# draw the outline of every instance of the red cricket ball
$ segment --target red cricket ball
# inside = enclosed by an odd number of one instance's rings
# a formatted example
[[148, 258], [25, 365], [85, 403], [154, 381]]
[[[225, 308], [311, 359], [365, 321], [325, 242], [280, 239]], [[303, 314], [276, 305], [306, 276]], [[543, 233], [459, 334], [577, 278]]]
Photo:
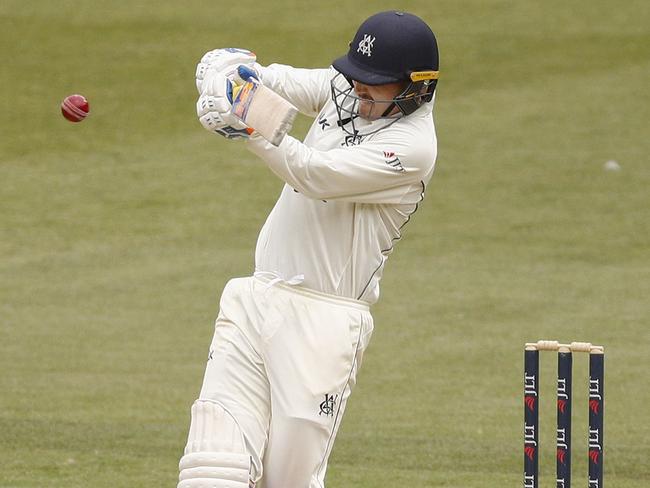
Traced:
[[61, 112], [66, 119], [72, 122], [79, 122], [85, 119], [89, 112], [89, 104], [85, 97], [78, 94], [74, 94], [65, 98], [61, 104]]

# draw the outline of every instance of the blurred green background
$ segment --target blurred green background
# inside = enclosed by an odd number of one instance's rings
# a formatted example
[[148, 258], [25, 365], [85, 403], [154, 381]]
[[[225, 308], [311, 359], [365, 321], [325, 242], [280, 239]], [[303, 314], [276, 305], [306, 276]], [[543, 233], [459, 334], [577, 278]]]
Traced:
[[[251, 274], [256, 235], [281, 188], [281, 182], [241, 145], [207, 134], [195, 119], [194, 65], [206, 50], [237, 45], [255, 50], [261, 63], [279, 62], [304, 67], [323, 67], [344, 52], [358, 25], [370, 14], [393, 7], [412, 12], [428, 21], [439, 38], [442, 67], [435, 112], [439, 141], [438, 166], [425, 200], [388, 263], [376, 315], [375, 334], [331, 459], [328, 481], [330, 487], [514, 487], [522, 484], [522, 343], [543, 338], [590, 341], [606, 345], [606, 484], [618, 488], [650, 486], [650, 302], [650, 198], [649, 139], [650, 11], [646, 0], [606, 1], [458, 0], [385, 2], [311, 2], [93, 1], [3, 0], [0, 4], [1, 85], [0, 178], [0, 487], [133, 487], [174, 486], [189, 421], [189, 407], [198, 393], [220, 292], [229, 277]], [[575, 360], [574, 477], [576, 486], [586, 486], [586, 359]], [[542, 486], [554, 486], [554, 355], [544, 356]], [[72, 92], [87, 96], [93, 113], [84, 123], [72, 125], [60, 116], [59, 101]], [[310, 121], [301, 118], [293, 133], [303, 135]], [[604, 169], [609, 159], [618, 162], [619, 171]]]

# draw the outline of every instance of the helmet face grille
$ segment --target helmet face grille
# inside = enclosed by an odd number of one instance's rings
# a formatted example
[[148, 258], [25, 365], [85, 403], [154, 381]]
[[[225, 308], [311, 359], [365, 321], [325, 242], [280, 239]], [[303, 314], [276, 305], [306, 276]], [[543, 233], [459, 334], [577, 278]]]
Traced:
[[[362, 101], [368, 102], [355, 94], [352, 82], [339, 72], [330, 82], [331, 88], [331, 96], [336, 108], [338, 119], [337, 125], [346, 133], [353, 136], [366, 136], [377, 132], [391, 125], [404, 116], [404, 114], [401, 110], [394, 115], [384, 116], [379, 115], [375, 120], [384, 120], [385, 124], [377, 124], [373, 123], [371, 128], [363, 132], [357, 127], [356, 119], [361, 117], [359, 109]], [[397, 98], [390, 100], [375, 100], [370, 103], [393, 103], [397, 104], [398, 100]], [[344, 85], [343, 79], [346, 80], [347, 85], [342, 88], [338, 85]]]
[[431, 101], [436, 86], [435, 79], [431, 82], [411, 82], [402, 93], [389, 100], [371, 100], [372, 106], [376, 103], [388, 104], [392, 107], [396, 106], [400, 110], [392, 115], [378, 114], [375, 120], [383, 120], [387, 122], [377, 128], [373, 125], [372, 130], [361, 133], [355, 120], [361, 117], [359, 109], [362, 101], [368, 102], [357, 95], [354, 91], [353, 82], [339, 72], [330, 82], [332, 99], [336, 107], [338, 118], [338, 125], [347, 133], [355, 136], [359, 135], [363, 136], [372, 134], [391, 125], [401, 118], [414, 112], [425, 103]]

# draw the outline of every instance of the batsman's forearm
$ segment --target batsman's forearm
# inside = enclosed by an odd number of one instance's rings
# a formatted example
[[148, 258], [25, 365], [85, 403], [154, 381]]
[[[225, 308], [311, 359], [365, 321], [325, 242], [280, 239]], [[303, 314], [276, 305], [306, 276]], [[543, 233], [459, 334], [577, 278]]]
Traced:
[[260, 136], [255, 134], [248, 140], [247, 145], [250, 150], [264, 160], [271, 170], [286, 183], [308, 198], [323, 200], [344, 200], [365, 203], [401, 203], [414, 192], [421, 192], [421, 181], [427, 169], [406, 165], [402, 172], [397, 172], [385, 162], [382, 152], [373, 145], [359, 146], [323, 151], [311, 148], [291, 136], [286, 136], [280, 145], [276, 147], [269, 143]]
[[[309, 171], [305, 164], [300, 164], [300, 160], [304, 162], [309, 160], [309, 148], [296, 139], [289, 135], [286, 135], [280, 145], [276, 147], [256, 133], [254, 133], [247, 142], [248, 148], [255, 154], [260, 157], [275, 174], [286, 183], [294, 188], [301, 193], [311, 198], [324, 198], [316, 190], [309, 180]], [[294, 161], [298, 161], [297, 165]]]

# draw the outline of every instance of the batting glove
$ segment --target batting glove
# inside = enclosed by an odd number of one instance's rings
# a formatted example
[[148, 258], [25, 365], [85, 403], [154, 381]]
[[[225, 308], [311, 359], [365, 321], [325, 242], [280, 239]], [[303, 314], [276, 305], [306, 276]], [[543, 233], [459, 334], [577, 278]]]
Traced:
[[196, 81], [196, 86], [199, 94], [202, 94], [204, 81], [208, 71], [214, 71], [221, 72], [227, 77], [232, 77], [236, 69], [239, 65], [244, 65], [253, 66], [256, 60], [256, 55], [252, 52], [248, 50], [236, 48], [225, 48], [223, 49], [218, 49], [207, 52], [201, 59], [197, 66], [195, 77]]
[[240, 138], [247, 138], [253, 131], [244, 124], [235, 116], [231, 112], [233, 97], [233, 92], [237, 87], [222, 73], [208, 70], [205, 76], [203, 87], [203, 91], [197, 102], [197, 115], [200, 122], [206, 130], [220, 135], [229, 139]]

